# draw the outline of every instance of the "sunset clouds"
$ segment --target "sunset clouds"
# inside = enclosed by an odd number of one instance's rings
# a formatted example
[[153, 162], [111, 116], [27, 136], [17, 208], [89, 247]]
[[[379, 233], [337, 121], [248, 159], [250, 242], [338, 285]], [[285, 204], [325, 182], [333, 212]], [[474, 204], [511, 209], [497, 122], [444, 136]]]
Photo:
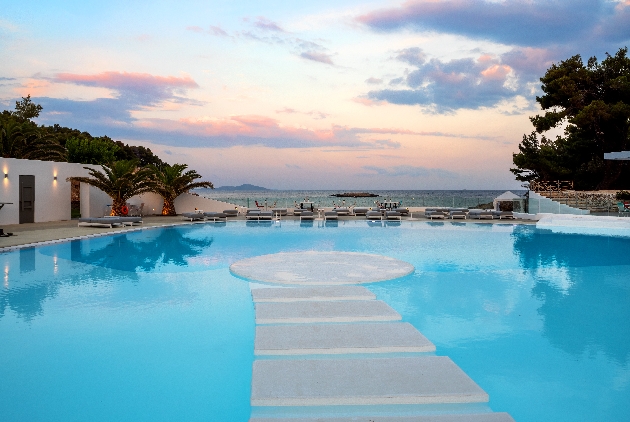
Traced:
[[536, 114], [541, 77], [549, 66], [573, 55], [599, 56], [630, 44], [630, 1], [593, 0], [561, 1], [519, 0], [426, 0], [362, 2], [355, 0], [294, 4], [289, 8], [274, 2], [183, 2], [150, 5], [112, 0], [105, 9], [87, 1], [70, 7], [62, 2], [37, 0], [4, 8], [0, 26], [0, 102], [9, 109], [19, 97], [29, 94], [44, 107], [39, 124], [60, 124], [134, 144], [148, 146], [169, 162], [186, 162], [217, 185], [254, 182], [273, 188], [464, 188], [519, 188], [508, 168], [523, 134], [532, 130], [528, 117]]

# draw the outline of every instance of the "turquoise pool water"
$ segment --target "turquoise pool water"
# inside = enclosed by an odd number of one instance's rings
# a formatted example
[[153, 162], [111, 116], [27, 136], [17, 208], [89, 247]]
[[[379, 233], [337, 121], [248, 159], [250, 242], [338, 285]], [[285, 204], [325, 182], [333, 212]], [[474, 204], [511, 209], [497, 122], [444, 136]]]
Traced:
[[377, 253], [413, 263], [417, 272], [404, 278], [367, 286], [436, 344], [438, 355], [448, 355], [489, 394], [492, 411], [507, 411], [518, 421], [624, 421], [630, 413], [630, 238], [553, 234], [530, 226], [411, 222], [381, 226], [360, 222], [302, 225], [297, 222], [205, 224], [141, 231], [0, 254], [3, 278], [0, 294], [0, 412], [2, 421], [89, 421], [189, 420], [246, 421], [252, 410], [249, 405], [255, 319], [248, 283], [229, 274], [229, 264], [243, 258], [282, 251], [331, 250]]

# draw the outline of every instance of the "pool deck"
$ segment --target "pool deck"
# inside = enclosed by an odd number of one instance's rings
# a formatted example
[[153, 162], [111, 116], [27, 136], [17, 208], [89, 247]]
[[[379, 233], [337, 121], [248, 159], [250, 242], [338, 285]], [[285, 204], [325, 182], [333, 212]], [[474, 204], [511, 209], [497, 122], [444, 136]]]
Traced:
[[[0, 237], [0, 251], [38, 244], [70, 240], [104, 235], [164, 226], [191, 224], [215, 224], [209, 221], [197, 222], [191, 222], [187, 220], [183, 220], [181, 216], [143, 216], [143, 225], [137, 226], [114, 227], [114, 228], [84, 226], [78, 227], [78, 220], [73, 220], [7, 225], [1, 226], [5, 233], [13, 233], [15, 236]], [[508, 224], [512, 223], [525, 224], [535, 224], [536, 221], [522, 220], [431, 220], [421, 217], [415, 217], [411, 220], [403, 219], [402, 224], [409, 221], [457, 222], [455, 223], [470, 222], [485, 224]], [[366, 221], [365, 217], [344, 216], [339, 218], [338, 222], [347, 221]], [[281, 221], [299, 221], [299, 217], [291, 216], [284, 216]], [[244, 215], [229, 219], [229, 221], [246, 221]], [[323, 222], [323, 218], [314, 220]]]

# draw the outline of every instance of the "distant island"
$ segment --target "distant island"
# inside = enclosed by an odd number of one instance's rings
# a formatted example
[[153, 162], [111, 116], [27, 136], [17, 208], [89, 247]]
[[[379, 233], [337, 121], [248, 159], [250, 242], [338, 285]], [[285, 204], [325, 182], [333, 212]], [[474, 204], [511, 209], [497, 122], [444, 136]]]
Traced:
[[213, 190], [217, 191], [266, 191], [271, 190], [264, 187], [257, 186], [250, 184], [243, 184], [239, 186], [224, 186], [218, 187]]
[[333, 194], [330, 196], [335, 197], [351, 197], [355, 198], [362, 197], [377, 197], [380, 195], [364, 192], [344, 192], [346, 193], [337, 194]]

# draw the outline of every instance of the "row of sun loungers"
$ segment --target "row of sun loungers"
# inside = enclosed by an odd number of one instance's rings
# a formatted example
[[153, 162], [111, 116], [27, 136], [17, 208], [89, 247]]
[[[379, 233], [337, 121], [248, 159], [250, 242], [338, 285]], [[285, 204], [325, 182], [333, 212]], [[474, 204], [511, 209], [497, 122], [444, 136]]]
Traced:
[[132, 226], [136, 224], [143, 224], [142, 217], [138, 217], [122, 216], [118, 217], [110, 216], [102, 217], [79, 218], [78, 227], [85, 226], [107, 227], [112, 228], [116, 226]]
[[510, 211], [500, 211], [490, 210], [454, 208], [427, 208], [425, 211], [425, 217], [431, 219], [431, 220], [435, 218], [442, 219], [449, 218], [454, 219], [458, 218], [469, 219], [467, 218], [476, 219], [514, 219], [514, 214]]

